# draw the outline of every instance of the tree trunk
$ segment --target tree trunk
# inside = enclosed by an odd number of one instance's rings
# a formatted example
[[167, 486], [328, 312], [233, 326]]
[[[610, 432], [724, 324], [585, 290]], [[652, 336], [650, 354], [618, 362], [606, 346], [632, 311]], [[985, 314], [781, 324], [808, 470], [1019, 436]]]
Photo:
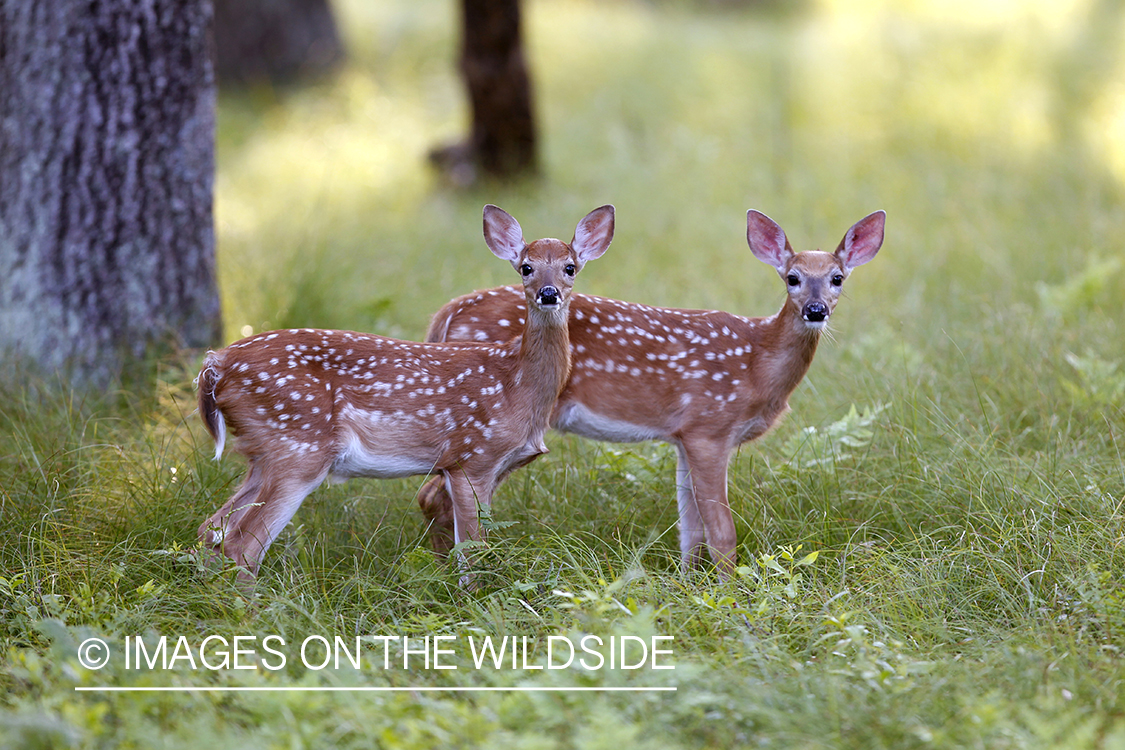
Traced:
[[206, 0], [18, 0], [0, 3], [0, 352], [36, 363], [46, 371], [63, 369], [80, 381], [104, 384], [139, 362], [156, 342], [200, 347], [219, 340], [220, 312], [214, 273], [212, 198], [214, 139], [214, 90], [210, 48], [211, 4]]
[[462, 0], [463, 42], [460, 65], [469, 96], [472, 115], [471, 133], [467, 142], [435, 150], [431, 155], [432, 160], [458, 183], [475, 182], [478, 170], [491, 177], [508, 178], [534, 172], [537, 168], [536, 131], [532, 107], [531, 84], [522, 48], [519, 0]]
[[323, 74], [333, 69], [345, 56], [328, 0], [215, 0], [216, 75], [221, 84], [247, 84], [266, 83], [282, 85]]

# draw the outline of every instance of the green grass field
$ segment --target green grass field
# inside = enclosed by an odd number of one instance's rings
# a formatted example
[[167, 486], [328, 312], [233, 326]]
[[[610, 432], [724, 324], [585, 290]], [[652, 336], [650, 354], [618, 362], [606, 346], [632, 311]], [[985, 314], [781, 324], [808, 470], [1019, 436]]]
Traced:
[[[730, 483], [742, 566], [732, 582], [678, 570], [673, 452], [663, 445], [602, 445], [551, 434], [549, 455], [514, 476], [497, 494], [477, 591], [460, 589], [456, 572], [431, 557], [414, 497], [423, 480], [356, 482], [315, 491], [268, 555], [252, 601], [227, 574], [205, 575], [191, 561], [197, 525], [233, 492], [244, 466], [235, 455], [216, 463], [193, 405], [197, 352], [162, 362], [154, 389], [82, 396], [55, 382], [0, 385], [0, 745], [7, 747], [315, 747], [696, 748], [1116, 748], [1125, 747], [1125, 459], [1125, 318], [1125, 189], [1125, 12], [1110, 2], [808, 2], [791, 14], [696, 2], [528, 1], [527, 38], [542, 133], [544, 176], [535, 182], [452, 190], [425, 167], [426, 149], [460, 136], [466, 119], [454, 66], [457, 16], [446, 0], [345, 1], [336, 6], [352, 59], [336, 79], [292, 92], [221, 97], [215, 211], [227, 338], [280, 326], [344, 327], [418, 339], [435, 309], [452, 296], [516, 278], [482, 243], [480, 207], [495, 202], [519, 219], [528, 237], [569, 237], [585, 212], [608, 201], [618, 208], [614, 246], [578, 278], [579, 290], [641, 302], [769, 315], [781, 305], [782, 282], [746, 251], [745, 210], [757, 207], [781, 223], [797, 249], [833, 249], [849, 225], [879, 207], [889, 214], [883, 251], [850, 278], [826, 341], [779, 429], [735, 454]], [[672, 670], [474, 668], [464, 647], [446, 659], [456, 670], [383, 668], [384, 648], [369, 641], [360, 667], [312, 669], [295, 656], [307, 636], [503, 637], [524, 635], [541, 649], [549, 636], [604, 637], [671, 635]], [[130, 642], [282, 637], [290, 657], [282, 669], [194, 668], [185, 653], [166, 670], [125, 665]], [[102, 687], [664, 687], [675, 692], [89, 692]], [[77, 646], [91, 636], [106, 640], [114, 657], [97, 672], [79, 665]]]

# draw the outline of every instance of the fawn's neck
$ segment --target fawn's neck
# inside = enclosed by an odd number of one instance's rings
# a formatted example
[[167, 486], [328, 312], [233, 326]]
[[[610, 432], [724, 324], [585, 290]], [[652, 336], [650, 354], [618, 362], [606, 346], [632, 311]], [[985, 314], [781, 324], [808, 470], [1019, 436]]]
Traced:
[[517, 375], [517, 384], [531, 393], [531, 419], [533, 424], [547, 424], [558, 397], [569, 377], [571, 368], [570, 347], [567, 319], [569, 313], [566, 305], [552, 312], [544, 312], [529, 302], [527, 324], [521, 339], [519, 355], [521, 367]]
[[756, 347], [758, 359], [764, 369], [760, 376], [770, 391], [782, 399], [787, 399], [806, 374], [814, 358], [820, 338], [820, 330], [808, 327], [797, 309], [788, 301], [779, 313], [763, 321], [758, 327], [760, 337]]

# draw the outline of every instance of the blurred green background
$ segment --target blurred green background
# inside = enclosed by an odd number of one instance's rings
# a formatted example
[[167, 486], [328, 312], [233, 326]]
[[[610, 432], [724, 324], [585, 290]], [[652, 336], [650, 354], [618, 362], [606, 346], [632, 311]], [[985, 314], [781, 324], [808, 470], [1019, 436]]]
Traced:
[[657, 304], [725, 309], [747, 315], [771, 314], [781, 298], [772, 273], [752, 260], [745, 248], [744, 211], [757, 207], [781, 223], [798, 249], [833, 248], [849, 224], [879, 207], [890, 215], [884, 255], [849, 281], [850, 297], [835, 320], [841, 337], [890, 325], [887, 343], [940, 339], [940, 331], [998, 316], [1014, 322], [1043, 311], [1036, 284], [1057, 285], [1092, 266], [1100, 288], [1057, 306], [1110, 307], [1124, 289], [1116, 259], [1124, 222], [1119, 188], [1125, 173], [1125, 88], [1122, 83], [1122, 9], [1117, 2], [823, 2], [788, 5], [550, 1], [525, 3], [525, 34], [540, 125], [544, 177], [535, 182], [458, 191], [445, 187], [425, 163], [427, 149], [457, 138], [468, 125], [455, 63], [458, 18], [454, 4], [441, 0], [371, 3], [345, 0], [334, 5], [351, 59], [336, 79], [292, 93], [227, 96], [221, 99], [216, 207], [220, 270], [229, 339], [249, 330], [298, 325], [358, 328], [417, 339], [429, 314], [449, 298], [475, 288], [512, 281], [512, 272], [489, 255], [480, 239], [480, 207], [494, 201], [520, 219], [527, 235], [569, 237], [578, 218], [596, 205], [612, 201], [619, 211], [615, 246], [579, 283], [584, 291]]

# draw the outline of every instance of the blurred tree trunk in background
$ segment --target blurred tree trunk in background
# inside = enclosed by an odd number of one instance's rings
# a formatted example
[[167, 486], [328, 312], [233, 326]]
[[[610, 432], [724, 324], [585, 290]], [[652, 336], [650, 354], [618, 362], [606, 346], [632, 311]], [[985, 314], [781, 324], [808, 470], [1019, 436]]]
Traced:
[[34, 363], [47, 371], [63, 369], [81, 383], [104, 383], [133, 370], [155, 345], [203, 346], [219, 341], [221, 311], [214, 276], [212, 201], [214, 138], [214, 88], [209, 38], [212, 19], [209, 0], [105, 0], [77, 3], [67, 0], [19, 0], [0, 3], [0, 360]]
[[221, 84], [229, 83], [239, 85], [261, 83], [283, 85], [324, 74], [337, 66], [344, 58], [344, 52], [333, 16], [327, 0], [214, 0], [215, 19], [216, 75]]
[[519, 0], [461, 0], [463, 33], [460, 67], [468, 91], [472, 116], [471, 132], [467, 141], [432, 151], [431, 160], [457, 183], [468, 184], [475, 181], [479, 171], [490, 177], [508, 178], [534, 172], [537, 168], [536, 131], [532, 107], [531, 85], [522, 48]]

